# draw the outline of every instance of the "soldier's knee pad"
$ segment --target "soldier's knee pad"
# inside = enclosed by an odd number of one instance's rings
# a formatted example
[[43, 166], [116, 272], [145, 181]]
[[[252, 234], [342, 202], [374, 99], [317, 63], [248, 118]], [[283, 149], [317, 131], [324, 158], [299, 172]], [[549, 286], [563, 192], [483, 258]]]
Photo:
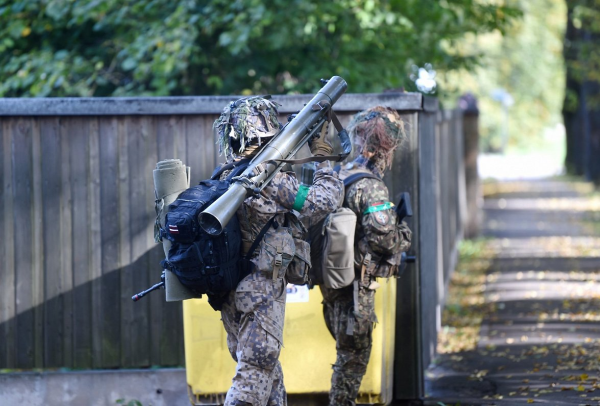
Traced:
[[248, 333], [244, 338], [245, 340], [241, 349], [241, 357], [240, 361], [263, 369], [272, 370], [277, 363], [281, 348], [279, 341], [271, 334], [265, 330], [257, 320], [253, 320]]

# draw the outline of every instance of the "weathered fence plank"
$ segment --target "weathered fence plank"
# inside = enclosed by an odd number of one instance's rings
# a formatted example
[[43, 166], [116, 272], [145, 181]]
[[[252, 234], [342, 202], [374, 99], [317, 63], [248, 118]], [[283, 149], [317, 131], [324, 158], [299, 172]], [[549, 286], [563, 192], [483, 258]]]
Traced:
[[156, 120], [157, 145], [158, 155], [158, 161], [166, 159], [171, 159], [175, 157], [175, 144], [173, 141], [173, 130], [174, 124], [177, 119], [178, 118], [170, 116], [172, 117], [167, 117]]
[[130, 202], [129, 195], [130, 191], [129, 178], [129, 159], [128, 154], [129, 136], [126, 120], [118, 120], [119, 166], [119, 231], [120, 229], [119, 242], [120, 248], [119, 257], [120, 279], [121, 295], [120, 299], [121, 307], [121, 324], [120, 328], [121, 336], [121, 361], [120, 365], [124, 367], [130, 367], [134, 366], [133, 354], [133, 347], [137, 344], [132, 342], [133, 334], [132, 328], [133, 322], [133, 304], [130, 299], [130, 292], [134, 291], [133, 280], [133, 270], [131, 250], [131, 245], [132, 234], [131, 229]]
[[[145, 153], [143, 169], [144, 189], [143, 203], [145, 208], [144, 227], [142, 234], [144, 238], [144, 249], [146, 260], [146, 268], [142, 270], [145, 274], [146, 286], [154, 285], [159, 279], [159, 263], [155, 261], [152, 249], [155, 245], [153, 233], [155, 216], [152, 210], [155, 197], [152, 172], [158, 159], [157, 143], [158, 137], [156, 129], [156, 121], [159, 119], [155, 117], [147, 117], [145, 120]], [[158, 354], [157, 350], [158, 346], [154, 344], [160, 331], [160, 326], [162, 319], [162, 304], [155, 295], [154, 300], [148, 300], [148, 361], [149, 365], [160, 365], [160, 360], [156, 358]]]
[[76, 327], [73, 331], [73, 367], [78, 368], [89, 368], [92, 364], [92, 325], [91, 318], [92, 314], [90, 274], [90, 260], [89, 203], [89, 127], [90, 121], [83, 118], [76, 118], [69, 121], [68, 125], [72, 147], [70, 152], [72, 195], [72, 208], [73, 268], [73, 323]]
[[207, 120], [203, 117], [195, 117], [191, 116], [185, 118], [186, 150], [186, 157], [184, 161], [191, 167], [191, 184], [197, 184], [199, 180], [209, 177], [214, 168], [212, 156], [213, 147], [208, 149], [206, 144], [211, 138], [203, 136], [205, 128], [204, 124]]
[[60, 227], [61, 165], [62, 158], [61, 153], [61, 140], [58, 118], [45, 118], [40, 120], [41, 148], [43, 152], [41, 156], [43, 178], [42, 188], [43, 228], [45, 285], [44, 294], [45, 298], [44, 313], [44, 347], [53, 351], [44, 351], [44, 367], [57, 368], [63, 366], [64, 352], [63, 344], [64, 312], [62, 298], [63, 289], [61, 277], [61, 242], [59, 233]]
[[[148, 258], [145, 254], [147, 250], [145, 230], [151, 221], [145, 208], [150, 204], [146, 199], [146, 181], [148, 173], [144, 173], [145, 167], [144, 163], [147, 158], [146, 141], [148, 131], [147, 124], [148, 117], [132, 117], [126, 119], [127, 125], [128, 147], [127, 151], [128, 157], [129, 189], [128, 193], [130, 216], [132, 263], [136, 265], [130, 270], [130, 291], [137, 292], [149, 286], [148, 273]], [[132, 361], [134, 365], [150, 366], [149, 323], [148, 315], [149, 311], [149, 301], [142, 301], [132, 306], [132, 323], [129, 331], [130, 335], [128, 339], [135, 343], [132, 347]]]
[[73, 294], [73, 241], [72, 237], [73, 227], [72, 210], [71, 164], [70, 160], [71, 152], [71, 139], [70, 127], [64, 118], [60, 123], [61, 159], [61, 176], [59, 230], [60, 230], [61, 276], [63, 315], [63, 366], [68, 367], [73, 367], [73, 304], [72, 300]]
[[119, 160], [118, 127], [116, 118], [99, 118], [99, 135], [100, 171], [102, 175], [100, 179], [101, 245], [101, 265], [102, 269], [101, 284], [101, 297], [102, 319], [100, 323], [102, 327], [102, 368], [114, 368], [120, 366], [121, 356], [121, 324], [115, 320], [121, 313], [121, 295], [119, 250], [120, 246], [119, 199]]
[[13, 212], [14, 208], [12, 166], [12, 131], [10, 127], [11, 120], [5, 120], [0, 127], [3, 152], [0, 160], [3, 170], [1, 195], [3, 204], [3, 211], [0, 215], [0, 231], [4, 235], [2, 247], [0, 247], [0, 265], [0, 273], [2, 292], [0, 296], [0, 311], [2, 327], [1, 331], [4, 337], [4, 347], [0, 352], [0, 362], [8, 368], [15, 368], [16, 362], [15, 339], [15, 329], [16, 317], [15, 298], [16, 294], [15, 285], [15, 269], [14, 246], [14, 221]]
[[102, 368], [102, 341], [103, 337], [102, 330], [102, 251], [101, 224], [100, 177], [100, 145], [99, 141], [100, 133], [99, 123], [97, 118], [90, 119], [89, 136], [89, 149], [88, 202], [90, 246], [89, 274], [89, 278], [91, 282], [91, 300], [92, 367], [97, 368]]
[[32, 281], [34, 276], [32, 271], [33, 263], [31, 238], [33, 234], [32, 214], [33, 208], [32, 131], [32, 118], [14, 118], [10, 126], [14, 134], [12, 141], [14, 154], [20, 159], [13, 159], [13, 166], [14, 226], [14, 233], [6, 238], [14, 238], [15, 268], [19, 270], [15, 275], [17, 301], [16, 302], [16, 312], [19, 316], [16, 325], [16, 332], [18, 339], [16, 343], [16, 350], [17, 364], [25, 368], [35, 368], [34, 356], [35, 348]]
[[43, 213], [42, 188], [41, 158], [42, 154], [41, 147], [40, 122], [37, 119], [32, 122], [32, 178], [33, 182], [32, 193], [33, 203], [32, 208], [33, 234], [31, 235], [32, 251], [32, 304], [34, 316], [34, 364], [36, 368], [41, 368], [45, 365], [43, 361], [44, 331], [43, 319], [44, 317], [44, 310], [42, 305], [44, 301], [44, 287], [45, 279], [43, 259], [44, 258], [43, 243], [43, 224], [42, 217]]
[[[150, 353], [150, 365], [162, 365], [160, 347], [160, 343], [162, 332], [162, 326], [164, 322], [164, 299], [159, 295], [153, 295], [147, 299], [149, 303]], [[146, 181], [145, 196], [145, 202], [146, 206], [153, 207], [152, 202], [156, 199], [151, 175], [159, 159], [158, 157], [159, 153], [158, 147], [160, 138], [159, 131], [160, 123], [169, 120], [162, 117], [154, 117], [151, 126], [152, 130], [148, 134], [149, 139], [148, 142], [147, 156], [145, 160], [144, 173]], [[154, 242], [153, 227], [145, 233], [147, 250], [147, 267], [146, 271], [148, 284], [151, 285], [158, 282], [161, 274], [160, 261], [164, 257], [162, 248], [162, 244], [158, 245]], [[155, 218], [155, 212], [151, 210], [148, 224], [153, 226]]]
[[171, 128], [172, 134], [172, 138], [174, 145], [174, 154], [173, 158], [179, 159], [183, 161], [187, 166], [191, 166], [193, 171], [194, 170], [193, 166], [188, 158], [187, 151], [187, 142], [186, 125], [187, 117], [181, 116], [176, 117]]
[[[444, 116], [445, 111], [437, 113], [437, 124], [438, 132], [437, 136], [439, 141], [438, 168], [440, 179], [444, 179], [443, 175], [446, 168], [448, 168], [450, 156], [453, 152], [449, 141], [448, 121]], [[439, 186], [440, 194], [439, 196], [441, 212], [440, 222], [447, 218], [451, 211], [451, 209], [448, 204], [451, 185], [449, 181], [444, 182], [440, 181]], [[448, 251], [449, 245], [450, 227], [440, 227], [442, 234], [442, 269], [444, 273], [444, 281], [446, 278], [446, 272], [448, 264], [448, 259], [446, 255]], [[438, 291], [439, 293], [443, 292], [443, 289]], [[450, 220], [447, 224], [451, 224]]]
[[[170, 331], [177, 332], [177, 327], [170, 329], [167, 326], [172, 317], [163, 317], [168, 311], [166, 302], [158, 295], [151, 298], [152, 340], [152, 365], [176, 365], [177, 359], [169, 359], [163, 352], [163, 342]], [[173, 141], [173, 129], [176, 118], [174, 117], [156, 118], [156, 135], [157, 153], [156, 162], [166, 159], [170, 159], [174, 157], [175, 145]], [[160, 276], [160, 270], [159, 263], [164, 257], [164, 252], [161, 245], [154, 245], [150, 252], [149, 278], [151, 283], [157, 283]], [[154, 164], [152, 170], [156, 167]]]

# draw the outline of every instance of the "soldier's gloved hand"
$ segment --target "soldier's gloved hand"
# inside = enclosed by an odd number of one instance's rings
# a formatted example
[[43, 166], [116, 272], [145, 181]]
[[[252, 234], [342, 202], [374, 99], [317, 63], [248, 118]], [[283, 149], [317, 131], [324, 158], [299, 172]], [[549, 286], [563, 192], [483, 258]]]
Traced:
[[322, 156], [331, 155], [333, 151], [333, 147], [332, 146], [327, 139], [328, 130], [329, 126], [329, 122], [326, 122], [322, 127], [319, 137], [312, 140], [312, 142], [310, 145], [310, 149], [311, 153], [315, 156]]

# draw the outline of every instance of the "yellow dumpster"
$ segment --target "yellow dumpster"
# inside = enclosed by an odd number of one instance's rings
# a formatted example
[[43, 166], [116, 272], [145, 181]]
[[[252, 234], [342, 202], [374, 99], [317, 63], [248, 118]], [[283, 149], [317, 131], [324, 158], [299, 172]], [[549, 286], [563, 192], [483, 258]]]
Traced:
[[[332, 371], [331, 366], [336, 359], [335, 343], [324, 322], [322, 311], [322, 297], [319, 288], [310, 290], [305, 286], [288, 285], [288, 289], [284, 335], [284, 345], [280, 358], [284, 374], [284, 382], [288, 394], [309, 394], [328, 393]], [[235, 372], [235, 364], [228, 351], [226, 343], [226, 333], [220, 320], [220, 313], [214, 311], [204, 299], [186, 300], [183, 305], [184, 317], [184, 337], [186, 365], [186, 375], [191, 403], [199, 405], [210, 404], [222, 404]], [[396, 293], [396, 279], [382, 281], [382, 287], [377, 291], [375, 305], [378, 322], [373, 333], [373, 346], [367, 372], [363, 380], [359, 393], [359, 404], [388, 404], [392, 399]]]

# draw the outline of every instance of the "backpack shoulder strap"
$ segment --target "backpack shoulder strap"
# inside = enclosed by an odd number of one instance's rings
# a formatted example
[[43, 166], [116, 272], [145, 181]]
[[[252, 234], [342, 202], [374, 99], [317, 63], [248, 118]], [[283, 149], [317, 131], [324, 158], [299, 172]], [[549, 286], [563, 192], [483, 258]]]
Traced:
[[247, 168], [248, 165], [252, 158], [245, 158], [239, 161], [235, 161], [225, 164], [220, 167], [215, 168], [210, 178], [212, 180], [218, 180], [222, 173], [228, 170], [233, 168], [232, 173], [228, 176], [228, 180], [236, 176], [240, 173]]
[[[358, 172], [356, 173], [351, 175], [343, 179], [344, 186], [347, 187], [359, 180], [365, 178], [371, 178], [380, 180], [382, 179], [375, 175], [370, 172]], [[341, 167], [340, 165], [336, 165], [333, 169], [333, 171], [339, 174], [341, 171]]]
[[227, 177], [226, 179], [227, 181], [231, 181], [232, 178], [239, 175], [240, 174], [248, 167], [249, 163], [250, 162], [246, 162], [241, 164], [240, 165], [235, 167]]
[[244, 278], [251, 273], [254, 266], [250, 261], [252, 255], [268, 230], [273, 224], [275, 219], [274, 215], [265, 225], [261, 230], [255, 240], [252, 244], [249, 250], [245, 255], [241, 257], [240, 262], [241, 269], [240, 280]]
[[366, 178], [371, 178], [379, 180], [381, 180], [379, 177], [371, 173], [365, 172], [361, 172], [350, 175], [344, 179], [343, 180], [344, 186], [347, 187], [361, 179]]
[[249, 259], [262, 240], [264, 236], [270, 227], [272, 226], [275, 219], [274, 215], [265, 225], [261, 230], [257, 236], [255, 240], [248, 251], [245, 256], [246, 259]]
[[232, 161], [231, 163], [225, 164], [219, 167], [216, 167], [213, 172], [210, 178], [212, 180], [217, 180], [223, 172], [234, 167], [234, 163]]

